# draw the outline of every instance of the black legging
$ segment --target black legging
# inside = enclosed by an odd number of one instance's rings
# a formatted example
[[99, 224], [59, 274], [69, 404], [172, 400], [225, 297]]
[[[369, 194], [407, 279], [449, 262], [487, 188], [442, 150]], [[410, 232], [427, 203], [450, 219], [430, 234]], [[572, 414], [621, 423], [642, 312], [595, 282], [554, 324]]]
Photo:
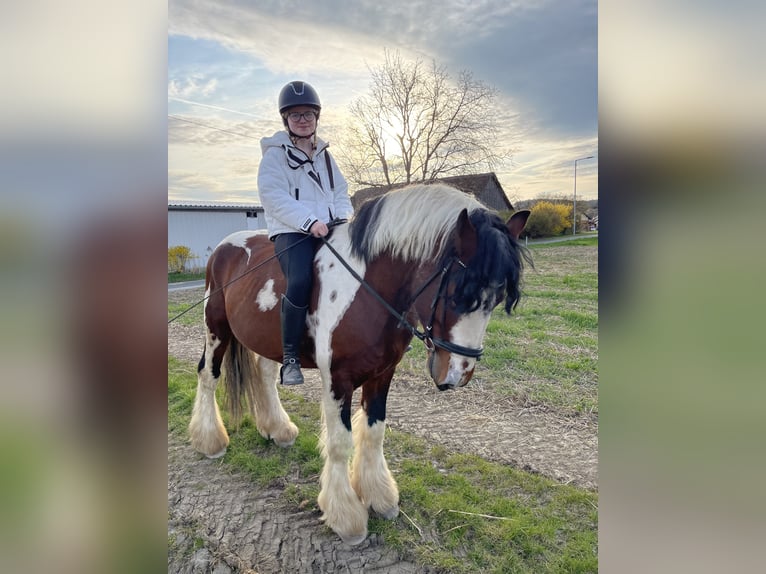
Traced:
[[303, 307], [308, 305], [313, 283], [313, 262], [316, 244], [319, 240], [313, 237], [308, 237], [302, 233], [284, 233], [275, 237], [275, 251], [280, 252], [285, 250], [278, 258], [281, 268], [287, 279], [286, 296], [294, 306]]

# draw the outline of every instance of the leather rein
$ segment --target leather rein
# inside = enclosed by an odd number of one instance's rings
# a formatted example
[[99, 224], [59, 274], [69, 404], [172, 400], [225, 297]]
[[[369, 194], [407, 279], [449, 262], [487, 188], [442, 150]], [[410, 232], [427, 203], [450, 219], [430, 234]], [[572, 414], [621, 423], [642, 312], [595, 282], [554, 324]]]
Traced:
[[431, 304], [431, 314], [424, 333], [420, 331], [406, 319], [405, 315], [398, 311], [380, 296], [375, 289], [358, 274], [328, 241], [326, 237], [321, 237], [322, 241], [348, 271], [375, 299], [381, 303], [388, 312], [399, 320], [399, 325], [408, 329], [411, 333], [425, 344], [427, 350], [432, 353], [437, 347], [448, 352], [471, 358], [480, 359], [484, 351], [483, 347], [477, 348], [465, 347], [433, 336], [432, 331], [434, 321], [439, 300], [444, 299], [444, 314], [446, 318], [446, 310], [447, 300], [446, 290], [449, 283], [449, 277], [452, 266], [456, 263], [466, 269], [465, 264], [456, 256], [451, 257], [441, 269], [437, 269], [415, 293], [408, 308], [412, 306], [415, 301], [436, 278], [440, 277], [439, 287]]

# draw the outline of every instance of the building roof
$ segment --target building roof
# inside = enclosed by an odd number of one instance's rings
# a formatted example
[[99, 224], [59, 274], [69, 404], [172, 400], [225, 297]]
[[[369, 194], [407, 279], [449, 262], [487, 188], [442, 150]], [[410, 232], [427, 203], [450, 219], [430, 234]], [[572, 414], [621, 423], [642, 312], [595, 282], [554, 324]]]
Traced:
[[489, 173], [466, 175], [457, 176], [442, 178], [437, 181], [439, 181], [458, 188], [465, 192], [476, 195], [485, 189], [489, 183], [494, 182], [497, 187], [501, 190], [503, 189], [494, 172]]
[[263, 207], [258, 203], [236, 203], [209, 201], [202, 201], [198, 202], [188, 201], [176, 201], [172, 202], [168, 202], [168, 211], [238, 211], [263, 210]]
[[[507, 209], [512, 210], [513, 208], [496, 176], [494, 172], [487, 173], [464, 175], [441, 178], [426, 182], [426, 184], [439, 183], [444, 183], [457, 188], [466, 193], [468, 193], [479, 199], [482, 192], [487, 189], [490, 183], [494, 183], [501, 193], [507, 204]], [[380, 186], [364, 188], [356, 191], [352, 197], [352, 202], [356, 208], [365, 201], [382, 195], [389, 191], [404, 187], [409, 184], [404, 183], [388, 186]]]

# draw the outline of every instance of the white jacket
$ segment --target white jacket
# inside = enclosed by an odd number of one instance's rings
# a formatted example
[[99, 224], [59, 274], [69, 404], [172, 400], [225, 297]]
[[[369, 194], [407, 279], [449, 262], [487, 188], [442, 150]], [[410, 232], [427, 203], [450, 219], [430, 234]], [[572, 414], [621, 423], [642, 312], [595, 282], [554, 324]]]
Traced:
[[262, 158], [258, 173], [258, 192], [264, 208], [269, 237], [273, 239], [278, 234], [288, 232], [307, 232], [313, 223], [318, 220], [327, 223], [334, 218], [350, 218], [354, 211], [348, 194], [348, 185], [331, 156], [330, 161], [333, 177], [334, 190], [331, 187], [326, 158], [327, 143], [318, 138], [313, 160], [309, 160], [305, 153], [292, 144], [287, 131], [281, 131], [261, 140]]

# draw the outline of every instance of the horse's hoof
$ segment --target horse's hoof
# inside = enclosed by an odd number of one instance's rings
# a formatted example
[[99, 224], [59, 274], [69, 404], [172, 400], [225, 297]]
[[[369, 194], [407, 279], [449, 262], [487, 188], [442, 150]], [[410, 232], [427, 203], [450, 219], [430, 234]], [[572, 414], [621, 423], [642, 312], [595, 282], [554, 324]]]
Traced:
[[286, 426], [282, 427], [279, 432], [272, 434], [271, 438], [279, 447], [286, 448], [293, 445], [299, 433], [299, 430], [295, 424], [290, 421]]
[[366, 532], [361, 535], [355, 536], [347, 536], [339, 535], [343, 542], [351, 546], [355, 546], [360, 544], [368, 537]]
[[373, 509], [378, 515], [387, 520], [392, 520], [397, 517], [399, 513], [399, 509], [398, 505], [395, 507], [381, 511], [377, 510], [378, 509]]
[[225, 446], [222, 450], [214, 454], [210, 455], [205, 455], [207, 458], [212, 459], [216, 459], [220, 458], [226, 454], [227, 449]]

